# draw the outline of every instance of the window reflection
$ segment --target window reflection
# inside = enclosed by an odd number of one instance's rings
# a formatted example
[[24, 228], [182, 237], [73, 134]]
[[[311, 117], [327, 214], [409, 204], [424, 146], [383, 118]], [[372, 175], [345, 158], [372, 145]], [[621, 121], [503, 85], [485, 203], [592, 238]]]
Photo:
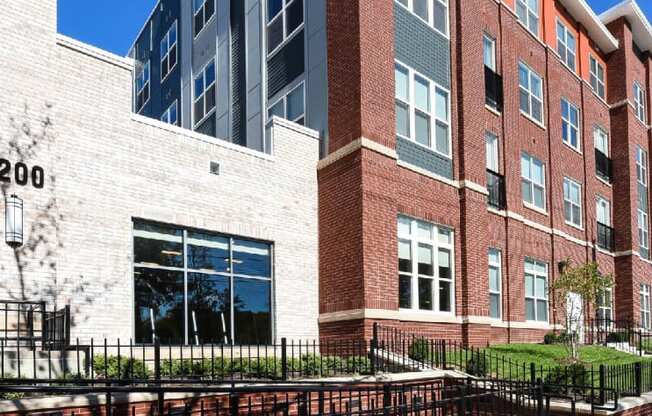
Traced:
[[266, 344], [271, 342], [271, 245], [264, 243], [171, 227], [135, 222], [134, 227], [135, 334], [137, 343], [152, 343], [155, 336], [165, 343], [225, 343]]

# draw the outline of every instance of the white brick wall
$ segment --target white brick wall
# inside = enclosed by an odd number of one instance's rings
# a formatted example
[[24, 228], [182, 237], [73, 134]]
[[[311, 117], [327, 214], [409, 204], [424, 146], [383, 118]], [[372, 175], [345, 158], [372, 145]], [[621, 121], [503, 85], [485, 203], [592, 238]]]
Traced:
[[[3, 192], [15, 192], [26, 201], [25, 222], [31, 243], [20, 250], [18, 259], [7, 245], [0, 243], [0, 298], [49, 301], [50, 306], [71, 303], [73, 315], [73, 337], [130, 338], [133, 334], [132, 218], [141, 218], [274, 242], [274, 298], [276, 337], [311, 338], [317, 337], [317, 184], [318, 138], [314, 132], [281, 120], [273, 124], [273, 156], [267, 156], [131, 114], [131, 71], [128, 61], [88, 47], [52, 33], [51, 14], [56, 12], [53, 0], [30, 2], [19, 0], [0, 11], [0, 60], [9, 63], [0, 82], [0, 156], [15, 161], [21, 158], [9, 145], [13, 137], [24, 150], [35, 136], [40, 137], [45, 117], [49, 117], [48, 135], [25, 160], [28, 165], [41, 164], [50, 176], [43, 190], [4, 184]], [[31, 34], [15, 19], [26, 19], [34, 14], [48, 25]], [[209, 161], [220, 162], [221, 175], [209, 174]], [[43, 234], [47, 241], [32, 241]], [[4, 219], [4, 202], [0, 208]]]

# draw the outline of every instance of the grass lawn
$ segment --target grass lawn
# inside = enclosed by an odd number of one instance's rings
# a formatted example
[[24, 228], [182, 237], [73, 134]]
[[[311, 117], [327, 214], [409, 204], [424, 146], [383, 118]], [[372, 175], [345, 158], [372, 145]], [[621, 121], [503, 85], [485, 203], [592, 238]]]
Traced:
[[[487, 347], [487, 353], [497, 356], [503, 356], [507, 359], [523, 363], [529, 363], [534, 362], [537, 367], [542, 366], [557, 366], [568, 354], [564, 345], [558, 344], [547, 345], [539, 344], [500, 344]], [[579, 351], [581, 360], [587, 365], [598, 365], [602, 364], [609, 365], [629, 364], [643, 360], [650, 360], [635, 355], [617, 351], [613, 349], [601, 346], [582, 346]]]

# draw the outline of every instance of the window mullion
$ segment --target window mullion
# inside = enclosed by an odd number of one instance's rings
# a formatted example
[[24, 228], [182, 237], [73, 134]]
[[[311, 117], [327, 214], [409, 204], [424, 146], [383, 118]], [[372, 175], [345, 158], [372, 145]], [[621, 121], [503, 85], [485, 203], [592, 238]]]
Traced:
[[418, 277], [418, 264], [419, 260], [418, 245], [418, 223], [416, 220], [412, 220], [411, 227], [411, 236], [412, 264], [412, 276], [411, 280], [412, 296], [411, 295], [412, 300], [411, 309], [415, 310], [419, 309]]
[[187, 235], [187, 231], [185, 228], [183, 231], [183, 252], [184, 254], [183, 259], [184, 269], [183, 267], [184, 281], [184, 323], [183, 321], [184, 329], [184, 343], [187, 345], [189, 342], [188, 319], [189, 315], [188, 292], [188, 264], [187, 260], [188, 256]]

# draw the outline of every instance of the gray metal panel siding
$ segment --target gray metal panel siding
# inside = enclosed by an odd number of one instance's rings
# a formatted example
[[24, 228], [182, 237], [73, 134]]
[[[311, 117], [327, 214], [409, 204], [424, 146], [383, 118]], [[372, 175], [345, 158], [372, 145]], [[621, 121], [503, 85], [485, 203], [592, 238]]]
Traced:
[[435, 152], [406, 139], [397, 137], [396, 149], [399, 159], [438, 175], [449, 179], [453, 179], [453, 168], [451, 160], [440, 155]]
[[232, 142], [243, 146], [247, 144], [246, 129], [246, 53], [245, 30], [245, 13], [244, 9], [245, 3], [241, 0], [232, 0], [231, 5], [231, 56], [232, 60], [231, 75], [232, 115], [233, 124], [232, 129]]
[[264, 151], [264, 146], [263, 142], [262, 99], [262, 29], [261, 25], [262, 19], [262, 8], [260, 0], [247, 0], [246, 5], [246, 56], [247, 62], [246, 85], [246, 109], [247, 131], [247, 147], [257, 150]]
[[395, 2], [394, 8], [395, 16], [395, 55], [396, 59], [411, 67], [445, 88], [450, 89], [451, 80], [450, 67], [450, 45], [449, 40], [429, 26], [402, 6]]
[[326, 0], [307, 0], [306, 5], [306, 31], [308, 35], [307, 44], [307, 60], [305, 80], [306, 102], [306, 125], [319, 132], [323, 140], [322, 152], [327, 141], [328, 123], [328, 93], [326, 15]]
[[277, 52], [273, 57], [268, 60], [268, 75], [267, 73], [268, 98], [272, 97], [283, 88], [294, 80], [304, 72], [305, 68], [305, 33], [305, 29], [303, 29]]

